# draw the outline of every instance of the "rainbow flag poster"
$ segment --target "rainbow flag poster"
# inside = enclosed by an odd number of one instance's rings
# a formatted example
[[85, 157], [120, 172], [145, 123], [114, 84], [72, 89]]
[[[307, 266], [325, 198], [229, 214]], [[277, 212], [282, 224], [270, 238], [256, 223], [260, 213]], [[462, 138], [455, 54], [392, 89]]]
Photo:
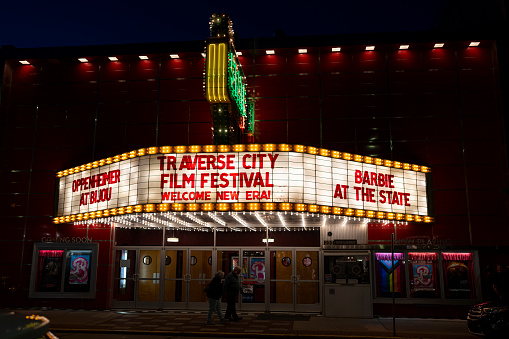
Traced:
[[[380, 292], [384, 293], [393, 292], [402, 292], [402, 283], [404, 280], [403, 269], [404, 265], [402, 265], [402, 260], [394, 260], [394, 267], [392, 267], [392, 260], [379, 260], [378, 262], [380, 267], [379, 272], [379, 284]], [[394, 287], [392, 284], [392, 274], [394, 274]]]

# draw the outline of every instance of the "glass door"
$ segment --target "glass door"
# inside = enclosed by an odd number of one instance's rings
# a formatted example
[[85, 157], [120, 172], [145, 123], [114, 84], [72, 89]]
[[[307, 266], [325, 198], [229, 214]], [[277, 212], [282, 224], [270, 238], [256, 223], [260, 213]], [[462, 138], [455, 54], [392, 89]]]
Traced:
[[295, 270], [296, 275], [294, 279], [294, 284], [296, 291], [295, 310], [298, 312], [321, 312], [320, 293], [319, 250], [295, 250]]
[[294, 311], [295, 298], [294, 297], [294, 283], [295, 279], [294, 270], [295, 263], [294, 252], [291, 248], [287, 250], [271, 250], [269, 258], [270, 258], [270, 310], [275, 311]]
[[161, 308], [161, 302], [160, 298], [161, 260], [161, 249], [156, 249], [119, 248], [115, 250], [115, 258], [113, 284], [113, 294], [112, 307], [138, 308]]
[[206, 294], [203, 291], [205, 287], [211, 280], [213, 276], [212, 266], [213, 262], [212, 257], [212, 250], [200, 250], [190, 249], [189, 266], [189, 273], [187, 276], [187, 280], [189, 285], [188, 292], [188, 301], [189, 299], [188, 307], [196, 309], [208, 309]]
[[318, 249], [278, 249], [270, 251], [270, 310], [277, 311], [319, 312], [321, 310], [320, 283], [320, 257]]
[[173, 249], [165, 251], [164, 268], [164, 299], [163, 308], [187, 308], [188, 274], [188, 249]]
[[136, 308], [160, 308], [160, 283], [161, 275], [160, 277], [161, 267], [161, 250], [152, 250], [140, 249], [139, 252], [138, 276], [136, 280], [138, 281], [137, 291]]
[[243, 310], [259, 310], [257, 311], [265, 310], [266, 298], [265, 286], [266, 276], [266, 265], [265, 250], [242, 250], [242, 265], [241, 288], [240, 309]]
[[137, 249], [116, 249], [115, 254], [114, 274], [113, 283], [113, 294], [112, 307], [130, 308], [135, 308], [136, 303], [135, 302], [136, 289], [137, 267], [136, 268], [137, 260]]

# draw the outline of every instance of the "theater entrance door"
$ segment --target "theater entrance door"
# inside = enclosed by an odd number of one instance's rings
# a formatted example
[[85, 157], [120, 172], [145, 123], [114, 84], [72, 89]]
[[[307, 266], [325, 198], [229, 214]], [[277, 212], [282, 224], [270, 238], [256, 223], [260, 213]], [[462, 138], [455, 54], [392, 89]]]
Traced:
[[212, 250], [201, 248], [174, 248], [170, 249], [152, 248], [116, 248], [113, 283], [113, 294], [112, 307], [119, 308], [143, 308], [147, 309], [178, 308], [207, 309], [206, 295], [203, 291], [205, 285], [212, 279]]
[[319, 249], [309, 248], [300, 248], [294, 249], [282, 248], [280, 249], [271, 249], [269, 256], [270, 307], [270, 311], [321, 312], [320, 265], [320, 253]]

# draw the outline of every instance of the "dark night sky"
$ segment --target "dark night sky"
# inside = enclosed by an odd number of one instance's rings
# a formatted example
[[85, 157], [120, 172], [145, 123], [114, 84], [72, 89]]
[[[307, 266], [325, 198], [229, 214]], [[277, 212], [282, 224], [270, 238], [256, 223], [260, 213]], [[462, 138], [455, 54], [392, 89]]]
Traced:
[[446, 0], [387, 0], [285, 1], [267, 1], [263, 0], [244, 2], [167, 0], [169, 1], [135, 1], [131, 0], [113, 1], [108, 0], [98, 1], [94, 0], [86, 1], [67, 0], [41, 1], [30, 0], [28, 1], [5, 1], [2, 5], [0, 20], [0, 45], [13, 45], [17, 47], [40, 47], [85, 45], [192, 40], [204, 40], [208, 35], [208, 19], [212, 13], [221, 12], [229, 14], [234, 23], [234, 29], [241, 38], [264, 37], [272, 36], [276, 29], [281, 28], [289, 36], [354, 33], [432, 30], [447, 4]]

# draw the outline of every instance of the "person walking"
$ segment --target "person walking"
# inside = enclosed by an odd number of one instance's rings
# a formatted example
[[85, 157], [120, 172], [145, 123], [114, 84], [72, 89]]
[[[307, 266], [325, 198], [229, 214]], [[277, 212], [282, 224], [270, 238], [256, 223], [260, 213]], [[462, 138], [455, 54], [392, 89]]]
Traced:
[[225, 318], [229, 320], [236, 321], [242, 320], [242, 317], [239, 317], [236, 312], [236, 299], [239, 293], [241, 286], [239, 280], [239, 275], [241, 271], [241, 267], [235, 267], [234, 270], [227, 275], [224, 284], [224, 291], [226, 295], [227, 308]]
[[218, 271], [207, 287], [206, 290], [206, 294], [208, 301], [208, 306], [207, 325], [213, 325], [215, 324], [212, 320], [213, 313], [216, 312], [219, 317], [221, 323], [225, 322], [222, 312], [221, 307], [221, 297], [223, 293], [223, 285], [222, 280], [224, 277], [224, 272]]

